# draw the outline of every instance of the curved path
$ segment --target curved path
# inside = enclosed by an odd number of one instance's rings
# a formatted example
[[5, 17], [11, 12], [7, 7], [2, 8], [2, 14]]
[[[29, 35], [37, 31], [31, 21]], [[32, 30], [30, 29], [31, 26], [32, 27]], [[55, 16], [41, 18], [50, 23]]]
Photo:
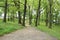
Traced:
[[27, 26], [27, 27], [21, 30], [17, 30], [17, 31], [7, 35], [5, 35], [2, 37], [0, 37], [0, 40], [57, 40], [57, 39], [43, 32], [38, 30], [35, 28]]

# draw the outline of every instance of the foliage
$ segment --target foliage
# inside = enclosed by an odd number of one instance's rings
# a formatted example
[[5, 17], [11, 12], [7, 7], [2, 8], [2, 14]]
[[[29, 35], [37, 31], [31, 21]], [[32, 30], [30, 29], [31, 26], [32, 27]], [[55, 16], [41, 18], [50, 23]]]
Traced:
[[[24, 28], [22, 26], [15, 22], [15, 23], [12, 22], [4, 23], [0, 21], [0, 36], [2, 36], [6, 34], [10, 33], [16, 30]], [[2, 24], [3, 24], [3, 25], [2, 26]]]
[[41, 25], [40, 25], [36, 28], [48, 34], [50, 34], [50, 35], [55, 37], [59, 40], [60, 40], [60, 25], [56, 26], [58, 25], [53, 25], [53, 27], [54, 28], [50, 29], [46, 26], [45, 27], [45, 23], [43, 22], [41, 22]]

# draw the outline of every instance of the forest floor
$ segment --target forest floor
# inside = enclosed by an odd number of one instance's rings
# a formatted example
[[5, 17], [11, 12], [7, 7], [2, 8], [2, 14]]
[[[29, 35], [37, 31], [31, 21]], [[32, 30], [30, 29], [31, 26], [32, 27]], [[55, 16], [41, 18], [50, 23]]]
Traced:
[[35, 28], [28, 25], [26, 27], [20, 30], [18, 30], [15, 32], [13, 32], [9, 34], [5, 35], [1, 37], [0, 36], [0, 40], [58, 40], [56, 38], [49, 35], [44, 32], [41, 31]]

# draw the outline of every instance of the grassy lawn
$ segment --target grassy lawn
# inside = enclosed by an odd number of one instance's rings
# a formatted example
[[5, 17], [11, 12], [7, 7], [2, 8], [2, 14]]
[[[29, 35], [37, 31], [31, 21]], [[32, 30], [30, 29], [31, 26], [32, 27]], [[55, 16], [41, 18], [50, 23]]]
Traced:
[[42, 31], [48, 33], [46, 34], [50, 34], [50, 35], [55, 37], [59, 40], [60, 40], [60, 26], [56, 25], [54, 25], [53, 24], [52, 29], [50, 29], [47, 27], [46, 27], [44, 22], [42, 22], [37, 28]]
[[1, 20], [0, 22], [0, 36], [2, 36], [6, 34], [10, 33], [19, 29], [22, 29], [24, 27], [20, 25], [16, 22], [11, 22], [3, 23]]

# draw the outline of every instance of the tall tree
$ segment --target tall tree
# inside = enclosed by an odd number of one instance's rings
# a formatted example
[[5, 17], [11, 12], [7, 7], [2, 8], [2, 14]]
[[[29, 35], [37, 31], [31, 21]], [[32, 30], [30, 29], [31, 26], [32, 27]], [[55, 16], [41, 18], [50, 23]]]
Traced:
[[6, 22], [6, 18], [7, 14], [7, 9], [8, 3], [7, 5], [7, 0], [5, 0], [5, 5], [4, 16], [3, 22], [7, 23]]
[[46, 6], [46, 18], [45, 23], [46, 21], [46, 26], [48, 26], [48, 6]]
[[18, 12], [19, 18], [18, 16], [19, 20], [19, 24], [21, 24], [21, 17], [20, 6], [20, 2], [18, 0], [18, 10], [19, 8]]
[[24, 9], [23, 20], [23, 26], [25, 26], [25, 20], [26, 12], [27, 4], [27, 0], [25, 0], [24, 5]]
[[21, 24], [21, 18], [20, 7], [20, 1], [18, 1], [14, 0], [14, 3], [18, 10], [18, 20], [19, 18], [18, 23]]
[[29, 25], [31, 25], [32, 21], [32, 14], [30, 9], [30, 5], [29, 8]]
[[30, 5], [29, 7], [29, 25], [31, 24], [31, 20], [30, 9]]
[[35, 27], [36, 26], [40, 23], [40, 6], [41, 0], [39, 0], [38, 8], [37, 12], [36, 21]]
[[49, 12], [49, 28], [52, 28], [52, 0], [48, 0], [49, 2], [50, 11]]

